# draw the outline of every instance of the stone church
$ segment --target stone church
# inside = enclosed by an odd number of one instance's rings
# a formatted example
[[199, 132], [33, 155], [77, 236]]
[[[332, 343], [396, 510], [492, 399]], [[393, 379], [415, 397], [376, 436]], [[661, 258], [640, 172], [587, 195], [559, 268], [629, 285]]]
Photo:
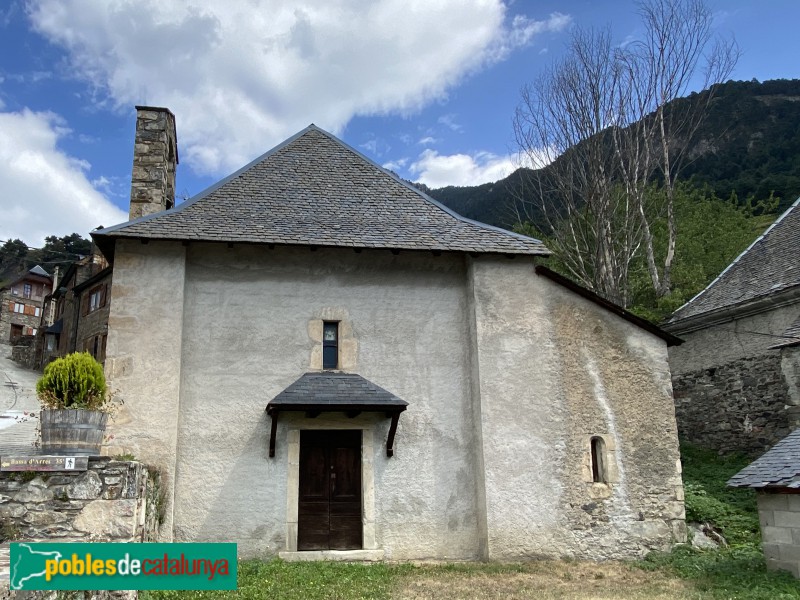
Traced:
[[174, 117], [166, 108], [138, 107], [130, 221], [93, 232], [94, 241], [113, 265], [106, 370], [125, 405], [114, 421], [111, 454], [127, 452], [163, 470], [167, 499], [161, 538], [176, 541], [235, 541], [242, 556], [280, 555], [285, 558], [420, 559], [515, 559], [547, 556], [603, 559], [638, 556], [685, 540], [683, 493], [667, 347], [681, 341], [547, 269], [548, 250], [540, 241], [465, 219], [379, 166], [332, 135], [312, 125], [188, 201], [173, 207], [177, 148]]

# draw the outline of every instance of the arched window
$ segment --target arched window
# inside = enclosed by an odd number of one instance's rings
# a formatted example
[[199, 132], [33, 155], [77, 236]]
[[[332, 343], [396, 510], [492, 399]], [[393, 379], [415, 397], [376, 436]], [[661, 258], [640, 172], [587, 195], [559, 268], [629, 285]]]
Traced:
[[604, 440], [600, 437], [595, 436], [591, 438], [591, 456], [592, 478], [594, 483], [608, 483], [608, 478], [606, 460], [606, 452]]

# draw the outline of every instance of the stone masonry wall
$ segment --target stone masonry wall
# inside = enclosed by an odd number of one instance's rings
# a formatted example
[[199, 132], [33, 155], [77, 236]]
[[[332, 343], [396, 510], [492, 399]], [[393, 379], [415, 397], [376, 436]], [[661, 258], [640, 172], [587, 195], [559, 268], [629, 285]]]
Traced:
[[24, 336], [17, 341], [16, 345], [12, 346], [11, 359], [15, 362], [29, 369], [34, 369], [36, 365], [36, 358], [39, 348], [37, 343], [41, 338], [41, 336]]
[[782, 371], [780, 351], [774, 350], [758, 356], [738, 359], [720, 366], [673, 375], [673, 382], [676, 413], [680, 436], [694, 443], [725, 452], [741, 451], [753, 454], [762, 453], [792, 431], [800, 422], [800, 407], [790, 401], [788, 387]]
[[117, 461], [104, 457], [90, 458], [88, 471], [52, 472], [0, 472], [0, 537], [6, 541], [68, 542], [91, 541], [124, 542], [141, 542], [154, 541], [158, 530], [159, 488], [158, 476], [153, 476], [145, 465], [132, 461]]
[[780, 569], [789, 571], [796, 577], [800, 578], [800, 495], [796, 494], [773, 493], [769, 494], [759, 493], [757, 499], [763, 543], [763, 548], [768, 568], [774, 570]]

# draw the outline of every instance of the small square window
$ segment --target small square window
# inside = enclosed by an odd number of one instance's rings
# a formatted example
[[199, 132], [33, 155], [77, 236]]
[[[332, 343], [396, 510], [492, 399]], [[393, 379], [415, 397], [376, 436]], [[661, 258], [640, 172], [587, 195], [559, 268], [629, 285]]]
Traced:
[[323, 369], [336, 369], [338, 366], [338, 335], [339, 323], [326, 321], [323, 324]]

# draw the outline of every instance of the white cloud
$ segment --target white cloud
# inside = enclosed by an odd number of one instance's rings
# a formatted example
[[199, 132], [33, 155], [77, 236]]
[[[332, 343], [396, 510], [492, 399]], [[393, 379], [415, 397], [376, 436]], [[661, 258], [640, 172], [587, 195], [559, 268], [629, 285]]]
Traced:
[[512, 173], [518, 167], [513, 156], [500, 156], [485, 152], [480, 152], [473, 155], [462, 154], [440, 155], [436, 150], [428, 149], [421, 153], [418, 160], [410, 165], [409, 170], [415, 176], [415, 180], [432, 188], [437, 188], [451, 185], [456, 186], [470, 186], [500, 180]]
[[572, 16], [557, 12], [553, 12], [546, 20], [534, 20], [522, 15], [516, 15], [512, 20], [511, 27], [506, 30], [504, 35], [500, 36], [489, 50], [487, 56], [490, 61], [499, 61], [505, 59], [513, 50], [530, 45], [536, 36], [546, 32], [555, 33], [562, 31], [568, 27], [573, 21]]
[[92, 83], [97, 104], [128, 110], [135, 104], [167, 106], [176, 114], [182, 161], [201, 174], [218, 174], [235, 169], [312, 121], [338, 135], [354, 115], [408, 114], [443, 96], [467, 75], [507, 56], [513, 49], [528, 44], [537, 32], [558, 30], [570, 17], [556, 14], [541, 22], [518, 16], [509, 21], [503, 0], [445, 0], [409, 3], [404, 0], [302, 0], [292, 3], [270, 0], [231, 2], [227, 0], [188, 0], [180, 3], [157, 0], [31, 0], [28, 13], [36, 29], [52, 42], [66, 48], [73, 72]]
[[422, 138], [417, 142], [420, 145], [429, 145], [437, 143], [438, 141], [437, 139], [431, 136], [426, 136]]
[[456, 121], [456, 115], [452, 114], [447, 114], [438, 118], [437, 122], [440, 124], [445, 126], [451, 130], [457, 132], [463, 131], [463, 127]]
[[[127, 220], [127, 215], [108, 201], [86, 178], [90, 165], [85, 161], [71, 157], [58, 148], [58, 139], [70, 132], [60, 117], [50, 112], [34, 112], [27, 109], [20, 112], [0, 112], [0, 229], [0, 241], [18, 237], [31, 246], [41, 246], [46, 235], [65, 235], [75, 232], [85, 236], [98, 225], [111, 225]], [[105, 178], [99, 177], [98, 184], [103, 186]]]
[[387, 162], [383, 164], [383, 168], [391, 171], [396, 172], [403, 168], [407, 165], [409, 160], [407, 157], [404, 157], [399, 159]]

